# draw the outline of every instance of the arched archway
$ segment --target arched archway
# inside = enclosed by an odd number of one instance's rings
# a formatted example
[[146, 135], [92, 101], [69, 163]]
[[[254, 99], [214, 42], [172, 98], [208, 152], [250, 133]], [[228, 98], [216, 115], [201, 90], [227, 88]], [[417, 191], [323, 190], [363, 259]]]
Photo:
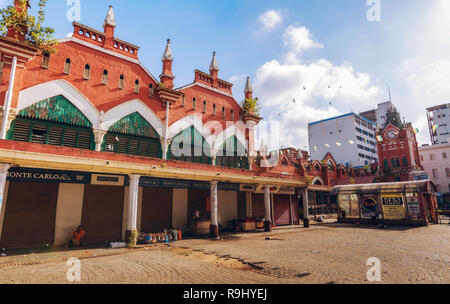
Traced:
[[245, 148], [242, 144], [237, 138], [238, 137], [234, 136], [226, 140], [219, 149], [217, 153], [216, 160], [216, 166], [223, 166], [235, 168], [245, 169], [249, 169], [249, 164], [248, 159]]
[[16, 119], [12, 122], [11, 127], [8, 133], [8, 139], [25, 142], [37, 143], [47, 145], [60, 146], [84, 149], [93, 149], [95, 146], [93, 134], [93, 124], [76, 106], [63, 95], [58, 95], [53, 97], [34, 103], [18, 112]]
[[174, 137], [169, 147], [168, 155], [168, 159], [175, 160], [197, 163], [212, 164], [211, 151], [210, 145], [195, 127], [192, 126], [184, 130]]
[[103, 151], [115, 152], [125, 154], [144, 156], [158, 158], [162, 158], [162, 152], [160, 138], [159, 134], [147, 120], [138, 112], [134, 112], [124, 117], [110, 126], [108, 132], [105, 136], [102, 148]]
[[87, 98], [68, 82], [64, 80], [56, 80], [37, 85], [24, 90], [20, 92], [16, 110], [19, 112], [30, 107], [34, 104], [50, 99], [57, 96], [62, 96], [68, 100], [75, 107], [89, 120], [92, 125], [92, 128], [97, 129], [99, 128], [99, 121], [100, 113], [96, 108]]

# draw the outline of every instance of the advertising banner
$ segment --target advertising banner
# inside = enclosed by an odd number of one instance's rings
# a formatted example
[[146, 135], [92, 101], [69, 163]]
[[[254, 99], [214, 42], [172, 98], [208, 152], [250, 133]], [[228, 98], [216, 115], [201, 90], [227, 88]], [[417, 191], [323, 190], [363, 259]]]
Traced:
[[419, 197], [417, 193], [413, 194], [408, 194], [406, 200], [407, 198], [408, 212], [408, 219], [413, 220], [420, 220], [421, 218], [421, 212], [419, 202]]
[[383, 207], [384, 219], [393, 220], [401, 220], [405, 219], [406, 214], [406, 210], [402, 194], [392, 194], [388, 193], [390, 194], [382, 194], [382, 201]]
[[378, 204], [377, 197], [373, 195], [361, 195], [361, 204], [362, 218], [370, 218], [370, 219], [374, 218], [378, 218], [380, 214], [380, 212]]

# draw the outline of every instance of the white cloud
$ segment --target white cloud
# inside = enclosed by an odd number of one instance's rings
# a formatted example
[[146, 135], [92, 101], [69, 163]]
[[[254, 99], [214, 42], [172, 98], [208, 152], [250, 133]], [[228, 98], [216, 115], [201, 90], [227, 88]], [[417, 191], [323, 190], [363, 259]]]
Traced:
[[400, 92], [393, 101], [398, 107], [400, 112], [408, 121], [412, 121], [414, 128], [419, 128], [419, 133], [417, 137], [420, 144], [430, 143], [430, 139], [428, 125], [426, 115], [426, 108], [433, 106], [450, 102], [450, 87], [447, 80], [450, 79], [450, 42], [448, 38], [448, 29], [450, 26], [450, 2], [447, 0], [435, 0], [430, 5], [430, 9], [424, 12], [426, 18], [421, 18], [419, 23], [411, 30], [409, 26], [407, 34], [405, 34], [405, 42], [411, 49], [409, 53], [402, 62], [397, 65], [393, 72], [394, 79]]
[[284, 46], [286, 50], [282, 61], [274, 59], [263, 64], [257, 71], [254, 86], [256, 94], [260, 98], [263, 111], [262, 116], [269, 121], [279, 121], [281, 132], [280, 136], [283, 147], [290, 146], [305, 148], [308, 144], [307, 123], [355, 111], [366, 110], [373, 104], [379, 94], [380, 89], [372, 84], [370, 75], [356, 72], [348, 62], [336, 65], [326, 59], [317, 59], [305, 64], [301, 59], [302, 52], [313, 48], [323, 48], [324, 46], [314, 40], [311, 32], [305, 27], [288, 26], [282, 37]]
[[323, 48], [323, 45], [313, 40], [313, 36], [310, 32], [306, 27], [297, 27], [290, 25], [285, 31], [283, 35], [283, 44], [296, 54], [302, 53], [300, 52], [313, 48]]
[[282, 16], [280, 11], [270, 10], [260, 16], [259, 19], [260, 23], [263, 25], [263, 29], [266, 31], [270, 31], [274, 29], [278, 26], [282, 24], [283, 20]]
[[4, 0], [0, 0], [0, 8], [3, 8], [7, 6], [11, 1], [12, 4], [12, 1]]

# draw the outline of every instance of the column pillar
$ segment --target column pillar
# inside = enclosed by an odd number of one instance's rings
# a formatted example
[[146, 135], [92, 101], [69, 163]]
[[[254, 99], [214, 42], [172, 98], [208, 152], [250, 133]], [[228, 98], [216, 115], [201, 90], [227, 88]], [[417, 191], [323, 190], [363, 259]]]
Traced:
[[4, 197], [6, 182], [7, 177], [7, 173], [9, 169], [11, 166], [8, 164], [0, 164], [0, 211], [1, 209]]
[[166, 102], [166, 113], [165, 126], [165, 130], [163, 142], [163, 159], [166, 160], [167, 160], [168, 151], [169, 145], [169, 122], [170, 108], [170, 104], [167, 100]]
[[253, 217], [252, 202], [252, 192], [246, 192], [246, 217], [250, 217], [251, 218]]
[[0, 137], [0, 139], [6, 139], [7, 132], [8, 126], [9, 116], [11, 105], [13, 94], [15, 78], [17, 63], [17, 58], [15, 55], [13, 58], [11, 71], [9, 83], [8, 90], [6, 93], [3, 110], [3, 116], [1, 124]]
[[272, 231], [271, 208], [271, 199], [270, 186], [266, 184], [264, 192], [265, 212], [265, 230], [266, 232], [270, 232]]
[[95, 143], [95, 151], [101, 151], [103, 142], [104, 141], [104, 137], [107, 133], [107, 131], [99, 130], [93, 130]]
[[218, 181], [211, 181], [211, 200], [210, 198], [211, 204], [211, 215], [210, 234], [212, 238], [216, 238], [219, 236], [218, 215]]
[[140, 175], [134, 174], [129, 175], [130, 179], [129, 192], [128, 211], [127, 232], [127, 236], [126, 238], [129, 243], [134, 244], [137, 240], [137, 217], [138, 213], [139, 195], [139, 185]]
[[304, 226], [305, 228], [309, 228], [309, 213], [308, 204], [309, 206], [308, 197], [308, 189], [306, 188], [303, 192], [303, 218]]

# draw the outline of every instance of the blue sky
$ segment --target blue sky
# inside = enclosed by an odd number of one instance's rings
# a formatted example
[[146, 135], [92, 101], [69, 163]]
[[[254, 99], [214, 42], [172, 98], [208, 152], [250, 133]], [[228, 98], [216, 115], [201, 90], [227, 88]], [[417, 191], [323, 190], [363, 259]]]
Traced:
[[[235, 83], [234, 94], [237, 100], [242, 100], [246, 74], [251, 76], [256, 95], [262, 100], [264, 118], [279, 121], [284, 132], [282, 146], [307, 146], [307, 123], [343, 113], [368, 110], [388, 99], [387, 87], [391, 87], [393, 100], [403, 116], [421, 130], [419, 137], [422, 144], [429, 141], [425, 117], [427, 106], [450, 102], [450, 87], [447, 83], [450, 76], [450, 42], [448, 36], [450, 5], [449, 0], [381, 0], [381, 22], [368, 22], [366, 15], [370, 8], [364, 0], [283, 0], [279, 1], [257, 0], [239, 0], [217, 1], [209, 0], [149, 1], [99, 0], [93, 1], [81, 0], [81, 23], [100, 30], [109, 5], [114, 5], [117, 24], [116, 37], [141, 46], [140, 59], [154, 75], [159, 75], [161, 68], [161, 57], [167, 38], [171, 38], [175, 61], [174, 65], [175, 83], [177, 87], [192, 82], [194, 69], [208, 70], [212, 52], [217, 51], [221, 78]], [[72, 29], [71, 22], [67, 20], [66, 13], [69, 8], [65, 0], [48, 0], [47, 24], [56, 28], [56, 38], [64, 38]], [[0, 0], [0, 7], [10, 1]]]

